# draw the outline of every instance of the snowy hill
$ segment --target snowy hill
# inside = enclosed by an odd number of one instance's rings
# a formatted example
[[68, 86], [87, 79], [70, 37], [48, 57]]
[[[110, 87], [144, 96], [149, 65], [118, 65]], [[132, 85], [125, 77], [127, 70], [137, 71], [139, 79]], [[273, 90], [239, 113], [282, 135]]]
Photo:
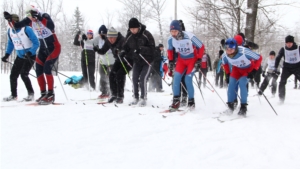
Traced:
[[[99, 91], [90, 92], [85, 89], [77, 89], [64, 85], [68, 101], [56, 76], [55, 83], [56, 102], [65, 103], [65, 105], [33, 106], [26, 106], [24, 102], [1, 102], [1, 169], [99, 169], [186, 169], [264, 169], [268, 168], [277, 169], [295, 169], [300, 168], [300, 90], [293, 89], [293, 76], [287, 86], [287, 97], [284, 105], [278, 105], [278, 93], [275, 98], [270, 98], [271, 92], [267, 89], [265, 94], [279, 115], [277, 117], [264, 98], [252, 97], [256, 93], [256, 89], [250, 89], [249, 97], [248, 118], [221, 123], [213, 118], [216, 113], [227, 109], [216, 93], [206, 88], [202, 88], [206, 106], [200, 94], [199, 89], [195, 88], [196, 110], [183, 116], [176, 115], [165, 118], [158, 112], [168, 108], [171, 102], [171, 88], [164, 84], [165, 93], [148, 93], [148, 107], [131, 107], [127, 104], [132, 100], [131, 83], [127, 78], [125, 96], [124, 103], [116, 107], [112, 105], [96, 105], [97, 100], [83, 101], [70, 101], [70, 99], [77, 100], [95, 98], [99, 95]], [[1, 99], [10, 95], [9, 75], [1, 73]], [[19, 101], [28, 94], [20, 77], [18, 83]], [[215, 88], [225, 102], [227, 101], [226, 89]], [[35, 91], [35, 97], [39, 97], [39, 89], [36, 79], [31, 78]], [[70, 76], [81, 74], [77, 72], [62, 72]], [[213, 77], [210, 73], [209, 78], [212, 85], [214, 82]], [[66, 79], [60, 75], [62, 82]]]

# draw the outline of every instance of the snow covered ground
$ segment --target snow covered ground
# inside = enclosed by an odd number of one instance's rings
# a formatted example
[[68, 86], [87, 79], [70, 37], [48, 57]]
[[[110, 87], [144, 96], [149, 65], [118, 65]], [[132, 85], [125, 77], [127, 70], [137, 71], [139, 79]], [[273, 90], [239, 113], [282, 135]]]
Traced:
[[[256, 93], [254, 89], [250, 89], [249, 97], [248, 118], [221, 123], [212, 117], [218, 112], [225, 110], [225, 106], [215, 92], [202, 88], [206, 106], [202, 100], [199, 90], [195, 87], [196, 110], [183, 116], [171, 116], [163, 119], [159, 112], [167, 108], [171, 102], [171, 88], [164, 84], [165, 93], [148, 93], [148, 107], [131, 107], [127, 104], [132, 100], [131, 93], [126, 90], [124, 104], [118, 106], [110, 105], [97, 105], [95, 100], [91, 101], [67, 101], [60, 84], [56, 76], [55, 81], [56, 102], [62, 102], [66, 105], [32, 106], [25, 106], [25, 102], [1, 102], [1, 169], [94, 169], [98, 168], [109, 169], [209, 169], [264, 169], [268, 168], [277, 169], [300, 169], [300, 90], [293, 89], [293, 76], [287, 86], [287, 97], [284, 105], [278, 105], [278, 95], [274, 98], [270, 98], [271, 94], [268, 89], [264, 92], [279, 115], [277, 116], [263, 97], [251, 97]], [[75, 89], [67, 85], [63, 85], [69, 100], [96, 98], [101, 93], [98, 91], [90, 92], [85, 89]], [[9, 74], [1, 74], [1, 99], [10, 95]], [[19, 100], [27, 95], [26, 89], [20, 77], [18, 90]], [[32, 78], [36, 99], [39, 95], [39, 89], [36, 79]], [[215, 88], [226, 103], [226, 89]], [[70, 75], [79, 75], [79, 72], [61, 72]], [[131, 82], [127, 79], [126, 88], [131, 90]], [[210, 73], [209, 80], [214, 83], [213, 77]], [[67, 78], [60, 75], [62, 82]]]

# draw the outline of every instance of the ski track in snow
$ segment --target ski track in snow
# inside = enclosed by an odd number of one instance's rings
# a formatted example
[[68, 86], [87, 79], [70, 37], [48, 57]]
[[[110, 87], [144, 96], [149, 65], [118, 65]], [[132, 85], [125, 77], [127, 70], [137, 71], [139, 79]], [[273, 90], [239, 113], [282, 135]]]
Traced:
[[[168, 108], [171, 103], [172, 96], [167, 94], [171, 93], [171, 88], [163, 83], [165, 93], [148, 93], [147, 107], [131, 107], [127, 105], [132, 101], [131, 92], [125, 91], [124, 103], [116, 107], [112, 104], [97, 105], [95, 100], [83, 101], [67, 101], [57, 77], [55, 77], [55, 86], [56, 102], [66, 105], [25, 106], [26, 102], [1, 102], [1, 168], [6, 169], [55, 169], [71, 169], [94, 168], [117, 169], [121, 168], [140, 169], [197, 169], [201, 168], [208, 169], [263, 169], [267, 168], [278, 169], [286, 168], [293, 169], [299, 168], [300, 164], [300, 103], [300, 90], [293, 89], [293, 80], [286, 85], [286, 100], [284, 105], [278, 105], [278, 92], [275, 98], [269, 99], [279, 116], [275, 114], [263, 96], [260, 103], [257, 97], [248, 97], [249, 104], [248, 109], [249, 118], [235, 120], [221, 123], [214, 119], [214, 112], [220, 112], [226, 109], [225, 105], [216, 94], [205, 88], [201, 88], [206, 103], [205, 107], [198, 88], [194, 86], [195, 90], [196, 110], [183, 116], [171, 116], [164, 119], [159, 112]], [[63, 85], [69, 99], [84, 99], [95, 98], [100, 95], [99, 91], [90, 92], [85, 89], [74, 89], [67, 85]], [[9, 74], [1, 74], [1, 99], [10, 95]], [[27, 92], [20, 77], [18, 83], [19, 100], [26, 96]], [[35, 97], [39, 97], [39, 89], [36, 79], [30, 77], [35, 91]], [[227, 102], [226, 89], [215, 88], [225, 102]], [[80, 74], [80, 72], [62, 72], [70, 76]], [[253, 96], [257, 91], [251, 88], [248, 96]], [[131, 82], [127, 79], [126, 88], [131, 90]], [[271, 92], [267, 88], [264, 93], [267, 97], [271, 96]], [[214, 84], [213, 75], [209, 72], [210, 83]], [[62, 83], [67, 79], [60, 75]]]

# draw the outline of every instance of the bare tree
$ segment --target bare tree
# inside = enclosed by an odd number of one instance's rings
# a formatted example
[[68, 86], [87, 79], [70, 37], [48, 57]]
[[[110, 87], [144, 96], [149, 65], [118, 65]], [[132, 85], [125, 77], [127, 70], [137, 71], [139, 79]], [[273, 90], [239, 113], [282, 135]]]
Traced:
[[165, 5], [166, 0], [151, 0], [151, 1], [150, 5], [154, 12], [154, 13], [151, 18], [152, 19], [157, 22], [159, 30], [159, 35], [160, 35], [159, 39], [160, 43], [163, 43], [164, 39], [162, 26], [162, 15]]

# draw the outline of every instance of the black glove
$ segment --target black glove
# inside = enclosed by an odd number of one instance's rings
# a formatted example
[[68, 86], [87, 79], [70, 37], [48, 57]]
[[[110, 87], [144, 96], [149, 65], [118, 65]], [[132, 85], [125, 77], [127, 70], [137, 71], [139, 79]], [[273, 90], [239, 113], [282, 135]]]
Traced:
[[4, 18], [10, 22], [12, 21], [12, 18], [11, 14], [5, 11], [4, 13], [3, 11], [4, 17]]
[[135, 53], [138, 55], [140, 52], [140, 48], [138, 48], [134, 50], [134, 54]]
[[4, 62], [9, 62], [7, 60], [9, 56], [10, 55], [6, 53], [5, 56], [4, 56], [0, 59]]
[[31, 10], [30, 12], [32, 17], [35, 18], [36, 18], [41, 21], [42, 19], [42, 17], [40, 13], [36, 11]]
[[173, 60], [170, 60], [169, 63], [169, 70], [172, 71], [174, 70], [175, 64]]
[[249, 74], [248, 72], [248, 77], [246, 78], [253, 79], [254, 78], [257, 71], [258, 70], [253, 69]]
[[280, 72], [278, 70], [274, 70], [272, 73], [278, 76], [280, 75]]
[[201, 66], [201, 59], [199, 59], [195, 62], [195, 66], [194, 67], [196, 72], [198, 72]]
[[263, 71], [262, 74], [263, 77], [265, 77], [265, 71]]
[[76, 35], [80, 35], [81, 33], [80, 29], [76, 34]]
[[83, 40], [87, 40], [87, 36], [84, 34], [83, 33], [82, 38]]
[[225, 76], [225, 80], [227, 84], [229, 84], [230, 74], [226, 74]]
[[32, 54], [29, 50], [27, 53], [26, 51], [25, 58], [28, 59], [32, 56]]
[[93, 49], [96, 53], [99, 49], [99, 46], [97, 45], [93, 47]]
[[124, 50], [123, 50], [119, 52], [119, 55], [122, 60], [123, 56], [124, 58], [126, 54]]

